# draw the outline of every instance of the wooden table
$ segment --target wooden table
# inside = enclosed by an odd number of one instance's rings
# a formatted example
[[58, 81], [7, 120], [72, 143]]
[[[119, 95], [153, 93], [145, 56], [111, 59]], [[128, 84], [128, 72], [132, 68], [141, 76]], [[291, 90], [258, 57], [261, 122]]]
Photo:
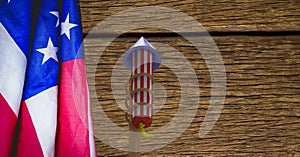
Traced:
[[[227, 91], [224, 105], [218, 121], [210, 132], [203, 138], [198, 138], [198, 132], [207, 110], [211, 94], [211, 80], [208, 68], [203, 58], [191, 43], [181, 36], [172, 32], [160, 29], [146, 28], [130, 31], [114, 40], [105, 50], [100, 60], [97, 60], [99, 47], [104, 45], [95, 45], [94, 40], [104, 37], [100, 34], [93, 34], [95, 38], [85, 40], [85, 50], [89, 80], [96, 79], [95, 84], [89, 84], [96, 87], [96, 97], [91, 98], [92, 104], [97, 105], [99, 100], [103, 109], [112, 122], [125, 129], [129, 127], [124, 118], [124, 111], [116, 104], [111, 87], [111, 78], [112, 70], [118, 60], [139, 37], [143, 35], [151, 42], [158, 42], [170, 45], [178, 50], [189, 60], [195, 71], [200, 85], [200, 99], [197, 113], [191, 124], [181, 136], [166, 146], [150, 152], [142, 153], [142, 155], [157, 156], [238, 156], [300, 156], [300, 12], [300, 1], [294, 0], [241, 0], [237, 1], [227, 0], [210, 1], [204, 0], [188, 0], [184, 1], [174, 0], [150, 0], [146, 1], [140, 0], [80, 0], [84, 34], [86, 35], [100, 22], [110, 16], [127, 9], [146, 6], [160, 6], [175, 9], [194, 18], [208, 30], [218, 47], [224, 62], [227, 80]], [[177, 112], [180, 95], [178, 81], [168, 78], [174, 74], [166, 67], [162, 66], [155, 73], [155, 80], [165, 86], [167, 93], [167, 99], [163, 107], [153, 118], [153, 131], [170, 121]], [[100, 156], [127, 156], [128, 152], [117, 150], [97, 140], [97, 151]], [[99, 118], [93, 116], [95, 130], [102, 124]], [[92, 77], [94, 72], [91, 68], [97, 64], [96, 77]], [[94, 116], [97, 111], [93, 110]]]

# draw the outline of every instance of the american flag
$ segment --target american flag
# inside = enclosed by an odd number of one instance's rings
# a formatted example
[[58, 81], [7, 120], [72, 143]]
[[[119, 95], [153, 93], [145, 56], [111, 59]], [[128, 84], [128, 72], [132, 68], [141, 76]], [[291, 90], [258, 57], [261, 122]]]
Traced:
[[96, 156], [96, 152], [95, 148], [89, 102], [89, 94], [86, 76], [84, 55], [82, 41], [82, 31], [79, 10], [78, 1], [74, 0], [64, 0], [62, 3], [62, 10], [61, 14], [62, 18], [61, 29], [61, 53], [60, 57], [61, 65], [61, 75], [60, 79], [58, 119], [58, 124], [56, 148], [56, 156], [61, 157], [70, 156], [75, 157]]
[[40, 0], [39, 8], [34, 35], [32, 50], [27, 68], [26, 76], [20, 113], [20, 128], [17, 146], [17, 156], [23, 157], [24, 156], [54, 156], [55, 137], [56, 133], [57, 110], [58, 68], [58, 59], [57, 57], [58, 53], [59, 25], [57, 25], [59, 11], [58, 6], [58, 1], [53, 1], [50, 3], [46, 0]]
[[6, 157], [9, 156], [12, 145], [13, 137], [17, 122], [20, 105], [21, 101], [26, 69], [27, 61], [28, 56], [29, 52], [31, 30], [32, 12], [33, 1], [31, 0], [16, 1], [12, 0], [6, 0], [8, 1], [0, 0], [0, 64], [0, 123], [1, 127], [0, 132], [0, 156]]
[[[0, 124], [2, 127], [0, 131], [0, 156], [10, 156], [10, 152], [17, 151], [16, 155], [21, 157], [26, 156], [38, 157], [43, 156], [96, 156], [91, 116], [90, 114], [89, 97], [82, 43], [82, 31], [80, 18], [78, 1], [74, 0], [64, 0], [61, 5], [57, 0], [52, 1], [42, 0], [35, 4], [38, 8], [37, 16], [31, 15], [37, 8], [33, 8], [34, 5], [32, 0], [25, 0], [21, 1], [11, 0], [6, 1], [0, 1], [0, 94]], [[20, 122], [19, 130], [16, 132], [17, 138], [16, 150], [12, 150], [12, 145], [18, 117]], [[59, 5], [63, 6], [59, 9]]]

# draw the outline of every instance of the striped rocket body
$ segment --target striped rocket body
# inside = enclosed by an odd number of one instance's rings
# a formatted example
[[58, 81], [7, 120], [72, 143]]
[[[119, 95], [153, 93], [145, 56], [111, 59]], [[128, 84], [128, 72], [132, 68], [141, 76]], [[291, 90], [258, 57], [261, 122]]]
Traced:
[[153, 71], [159, 67], [161, 63], [161, 57], [159, 52], [142, 36], [124, 55], [124, 64], [132, 73], [132, 87], [131, 85], [132, 93], [131, 92], [132, 99], [132, 103], [131, 101], [133, 107], [131, 112], [132, 116], [131, 122], [136, 128], [140, 128], [140, 124], [142, 123], [144, 128], [149, 127], [152, 123], [152, 102], [153, 104], [152, 87], [153, 81], [152, 79]]
[[153, 57], [151, 53], [148, 49], [142, 47], [142, 48], [137, 49], [135, 53], [133, 53], [132, 62], [133, 64], [132, 69], [133, 77], [132, 90], [133, 88], [132, 102], [133, 106], [132, 111], [132, 122], [134, 126], [138, 127], [140, 123], [144, 123], [146, 128], [150, 126], [152, 122], [152, 93], [150, 92], [152, 89], [152, 80], [149, 76], [153, 75], [152, 63], [152, 59]]

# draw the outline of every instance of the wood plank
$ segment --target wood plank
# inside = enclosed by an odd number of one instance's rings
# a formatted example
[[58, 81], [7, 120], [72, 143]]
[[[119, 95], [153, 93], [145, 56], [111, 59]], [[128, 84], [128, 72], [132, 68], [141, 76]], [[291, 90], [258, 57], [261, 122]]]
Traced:
[[[154, 156], [161, 155], [167, 156], [171, 155], [212, 156], [224, 155], [268, 156], [300, 156], [300, 151], [300, 57], [300, 47], [299, 36], [276, 36], [272, 37], [246, 36], [213, 37], [223, 57], [227, 76], [227, 93], [224, 106], [218, 121], [210, 132], [203, 138], [198, 138], [198, 132], [207, 110], [211, 93], [211, 80], [208, 69], [204, 59], [190, 42], [183, 38], [179, 37], [150, 37], [146, 38], [152, 43], [157, 42], [167, 44], [175, 48], [185, 56], [195, 70], [200, 86], [200, 99], [197, 113], [190, 126], [179, 138], [162, 148], [142, 154]], [[99, 60], [99, 51], [104, 45], [98, 42], [99, 38], [85, 39], [85, 48], [89, 81], [95, 79], [95, 84], [88, 84], [95, 87], [97, 98], [92, 97], [93, 115], [95, 132], [99, 131], [100, 125], [104, 125], [99, 117], [99, 107], [100, 105], [112, 122], [124, 129], [129, 129], [122, 110], [116, 103], [115, 98], [112, 94], [111, 79], [112, 70], [119, 58], [138, 38], [132, 38], [120, 37], [115, 40], [107, 47]], [[162, 109], [153, 116], [153, 125], [149, 130], [155, 130], [167, 124], [177, 112], [180, 96], [180, 85], [173, 72], [166, 66], [162, 65], [155, 73], [155, 81], [166, 87], [167, 97]], [[117, 150], [97, 140], [97, 149], [100, 156], [107, 156], [128, 155], [128, 152]], [[120, 83], [127, 77], [119, 75]], [[111, 137], [111, 141], [117, 140], [119, 135]], [[121, 83], [118, 90], [125, 90]], [[160, 90], [156, 93], [163, 99], [164, 94], [159, 94]], [[168, 131], [161, 134], [168, 138]], [[92, 67], [98, 65], [95, 72]], [[164, 59], [172, 59], [172, 55]], [[116, 94], [122, 95], [122, 91]], [[177, 66], [180, 67], [180, 61]]]
[[[211, 32], [215, 31], [219, 32], [238, 31], [288, 31], [292, 30], [296, 31], [300, 31], [300, 1], [294, 0], [242, 0], [238, 1], [226, 0], [211, 1], [203, 0], [187, 0], [183, 1], [177, 0], [150, 0], [146, 1], [142, 0], [121, 0], [123, 1], [115, 0], [80, 0], [81, 11], [84, 33], [87, 33], [100, 22], [109, 17], [127, 9], [132, 9], [137, 7], [152, 6], [158, 6], [165, 7], [177, 10], [190, 16], [195, 19], [204, 26], [207, 30]], [[118, 31], [123, 26], [131, 24], [136, 18], [131, 15], [133, 13], [121, 14], [120, 19], [127, 19], [121, 23], [116, 22], [110, 26]], [[155, 23], [165, 23], [165, 20], [179, 28], [183, 21], [178, 21], [178, 17], [158, 18], [165, 15], [158, 15], [155, 19]], [[164, 30], [154, 29], [146, 29], [146, 32], [164, 32]], [[138, 30], [134, 30], [131, 32], [145, 32], [145, 28]], [[153, 13], [150, 15], [146, 15], [145, 18], [154, 17]], [[188, 19], [183, 22], [190, 22]], [[147, 10], [145, 10], [145, 14], [147, 14]], [[138, 20], [145, 20], [141, 18]]]

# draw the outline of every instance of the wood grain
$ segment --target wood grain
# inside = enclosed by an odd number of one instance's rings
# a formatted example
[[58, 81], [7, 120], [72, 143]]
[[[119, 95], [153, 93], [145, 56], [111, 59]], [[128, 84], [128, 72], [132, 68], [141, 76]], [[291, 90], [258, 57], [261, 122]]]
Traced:
[[[224, 0], [213, 1], [201, 0], [196, 1], [192, 0], [179, 1], [181, 0], [150, 0], [146, 1], [142, 0], [121, 0], [123, 1], [115, 0], [80, 0], [81, 11], [84, 33], [88, 33], [94, 27], [105, 19], [121, 11], [138, 7], [151, 6], [158, 6], [165, 7], [177, 10], [188, 15], [195, 19], [205, 27], [209, 31], [225, 32], [232, 31], [288, 31], [292, 30], [296, 31], [300, 31], [300, 1], [294, 0], [238, 0], [240, 1]], [[125, 19], [126, 22], [112, 24], [111, 28], [126, 26], [136, 19], [128, 14], [123, 14], [120, 18]], [[166, 20], [177, 21], [178, 17], [159, 18], [159, 14], [154, 22], [158, 23]], [[158, 30], [154, 29], [148, 29], [148, 32], [162, 32], [162, 30]], [[146, 15], [148, 18], [154, 16], [153, 12], [151, 15]], [[175, 25], [182, 21], [178, 21], [171, 23]], [[134, 30], [131, 32], [142, 32], [139, 30]], [[148, 12], [145, 9], [145, 14]], [[175, 27], [181, 27], [179, 25]]]
[[[227, 78], [227, 93], [224, 106], [218, 121], [210, 132], [203, 138], [198, 138], [198, 132], [207, 110], [211, 93], [211, 78], [205, 60], [190, 42], [179, 36], [176, 37], [146, 37], [152, 43], [157, 42], [170, 45], [183, 54], [191, 64], [195, 71], [200, 85], [200, 99], [196, 115], [188, 129], [178, 138], [166, 146], [143, 154], [148, 156], [188, 156], [270, 156], [300, 156], [300, 45], [299, 36], [277, 36], [273, 37], [247, 36], [235, 36], [213, 37], [223, 57]], [[124, 117], [124, 112], [118, 105], [112, 93], [111, 80], [112, 71], [116, 66], [117, 61], [138, 38], [132, 38], [120, 37], [110, 43], [108, 47], [104, 48], [104, 43], [99, 43], [100, 38], [90, 38], [85, 40], [85, 47], [88, 75], [90, 88], [95, 87], [96, 91], [90, 91], [97, 96], [92, 98], [92, 106], [95, 132], [100, 131], [102, 126], [106, 126], [99, 117], [99, 107], [100, 105], [112, 122], [124, 129], [129, 129]], [[153, 116], [153, 125], [149, 130], [155, 130], [171, 121], [177, 112], [180, 101], [180, 84], [169, 66], [162, 65], [155, 73], [155, 81], [166, 88], [166, 100], [162, 108], [156, 107], [158, 112]], [[97, 140], [97, 149], [100, 156], [107, 156], [128, 155], [128, 152], [117, 150]], [[107, 1], [90, 3], [99, 6], [110, 6]], [[116, 10], [130, 3], [118, 2]], [[126, 81], [126, 76], [119, 75], [119, 83]], [[112, 142], [117, 140], [119, 135], [111, 137]], [[158, 95], [163, 97], [162, 90], [157, 90]], [[181, 64], [179, 61], [175, 68], [180, 68]], [[121, 86], [117, 90], [123, 91], [125, 87]], [[169, 137], [168, 133], [164, 132], [165, 139]], [[105, 49], [104, 53], [100, 56], [101, 49]], [[175, 59], [170, 56], [163, 60]], [[171, 3], [180, 6], [178, 1]], [[127, 70], [120, 67], [119, 72]], [[247, 1], [251, 3], [258, 4], [258, 2]], [[224, 3], [225, 9], [227, 3]], [[122, 95], [122, 92], [116, 94]]]

